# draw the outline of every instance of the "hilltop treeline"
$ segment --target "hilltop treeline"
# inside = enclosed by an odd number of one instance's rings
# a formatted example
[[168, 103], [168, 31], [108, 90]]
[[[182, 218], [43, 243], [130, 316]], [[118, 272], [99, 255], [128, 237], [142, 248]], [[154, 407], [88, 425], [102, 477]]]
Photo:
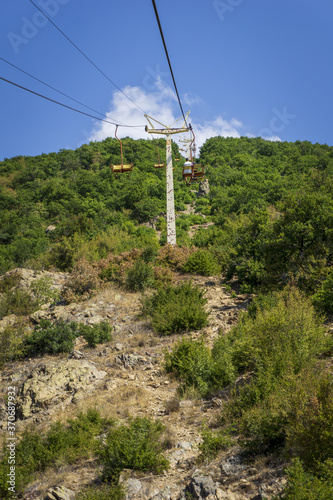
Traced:
[[[182, 245], [206, 248], [214, 255], [228, 279], [236, 277], [244, 291], [252, 291], [262, 287], [277, 288], [291, 281], [307, 291], [314, 293], [329, 279], [332, 260], [333, 200], [333, 148], [326, 145], [314, 144], [307, 141], [285, 142], [271, 142], [258, 138], [215, 138], [208, 139], [201, 149], [200, 161], [205, 165], [211, 191], [209, 196], [196, 198], [192, 189], [183, 185], [181, 173], [182, 160], [177, 145], [173, 143], [173, 158], [181, 161], [174, 162], [176, 212], [184, 210], [186, 204], [195, 201], [197, 211], [211, 218], [215, 223], [211, 228], [199, 230], [191, 240], [187, 234], [188, 225], [196, 221], [183, 214], [177, 221], [178, 242]], [[84, 255], [90, 261], [106, 257], [109, 252], [117, 253], [136, 247], [159, 245], [154, 231], [142, 225], [166, 210], [165, 169], [154, 170], [154, 163], [165, 160], [165, 140], [124, 140], [124, 162], [133, 162], [134, 170], [130, 175], [113, 175], [109, 165], [121, 163], [119, 143], [110, 138], [100, 142], [94, 142], [74, 150], [68, 150], [32, 157], [18, 157], [0, 162], [0, 240], [2, 247], [0, 262], [1, 273], [15, 266], [26, 265], [70, 269], [77, 258]], [[160, 244], [165, 244], [165, 225], [161, 219], [160, 228], [163, 232]], [[56, 227], [55, 231], [44, 233], [50, 223]]]

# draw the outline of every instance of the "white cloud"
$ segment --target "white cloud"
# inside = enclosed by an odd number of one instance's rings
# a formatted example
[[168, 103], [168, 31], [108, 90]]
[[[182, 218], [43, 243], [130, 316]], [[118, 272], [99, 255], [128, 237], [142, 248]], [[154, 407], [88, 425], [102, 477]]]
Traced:
[[[144, 128], [147, 123], [143, 111], [165, 125], [171, 125], [180, 116], [177, 99], [174, 91], [160, 78], [156, 78], [153, 92], [137, 86], [127, 86], [123, 89], [123, 93], [119, 91], [114, 91], [109, 110], [106, 114], [106, 119], [116, 123], [138, 126], [140, 128], [131, 128], [119, 127], [118, 132], [119, 137], [129, 136], [135, 139], [143, 138], [148, 139], [149, 134], [145, 132]], [[214, 120], [198, 123], [191, 119], [190, 114], [188, 122], [191, 123], [196, 137], [197, 152], [207, 139], [216, 136], [228, 137], [253, 136], [245, 130], [243, 123], [234, 117], [228, 120], [218, 115]], [[89, 141], [99, 141], [109, 137], [114, 137], [115, 130], [115, 126], [104, 122], [96, 122], [95, 126], [89, 137]], [[186, 95], [183, 100], [188, 104], [200, 99], [195, 96]], [[268, 140], [277, 141], [281, 139], [275, 136], [265, 138]], [[176, 135], [172, 138], [176, 141], [182, 137]], [[124, 94], [126, 94], [131, 100], [127, 99]], [[183, 123], [180, 119], [179, 124]]]

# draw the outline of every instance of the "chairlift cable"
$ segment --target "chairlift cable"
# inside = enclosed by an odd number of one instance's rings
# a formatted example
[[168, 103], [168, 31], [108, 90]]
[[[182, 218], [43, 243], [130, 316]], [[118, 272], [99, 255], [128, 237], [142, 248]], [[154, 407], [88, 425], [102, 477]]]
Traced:
[[116, 88], [129, 100], [139, 109], [144, 113], [146, 112], [133, 100], [127, 95], [102, 71], [83, 51], [64, 33], [54, 22], [46, 13], [32, 0], [29, 0], [51, 23], [76, 49], [96, 68], [108, 81]]
[[34, 91], [18, 84], [2, 77], [0, 75], [0, 80], [4, 81], [12, 85], [22, 89], [28, 92], [47, 100], [54, 103], [71, 110], [81, 114], [92, 118], [97, 120], [111, 124], [116, 126], [120, 126], [128, 128], [135, 128], [139, 127], [138, 125], [134, 126], [135, 125], [120, 125], [114, 122], [104, 119], [95, 116], [82, 111], [55, 100]]
[[178, 101], [184, 120], [185, 124], [187, 125], [185, 116], [181, 102], [176, 83], [172, 67], [167, 48], [162, 28], [155, 0], [152, 0], [156, 18], [158, 25], [163, 44], [166, 55], [168, 62], [170, 71], [175, 89]]
[[105, 116], [105, 113], [102, 113], [90, 107], [70, 96], [65, 93], [60, 91], [54, 87], [50, 85], [38, 78], [34, 76], [10, 62], [1, 57], [0, 56], [0, 60], [1, 60], [21, 72], [32, 78], [40, 83], [41, 83], [49, 88], [62, 95], [81, 105], [102, 116]]

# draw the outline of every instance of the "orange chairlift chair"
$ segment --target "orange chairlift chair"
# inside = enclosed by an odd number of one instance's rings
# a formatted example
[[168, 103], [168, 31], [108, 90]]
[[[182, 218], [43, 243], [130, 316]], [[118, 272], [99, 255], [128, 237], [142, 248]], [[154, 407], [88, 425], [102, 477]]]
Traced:
[[133, 165], [132, 163], [128, 164], [124, 164], [123, 161], [122, 143], [120, 139], [117, 137], [117, 133], [118, 125], [116, 125], [115, 134], [115, 136], [120, 143], [121, 161], [121, 165], [111, 165], [111, 169], [113, 173], [127, 173], [133, 170]]

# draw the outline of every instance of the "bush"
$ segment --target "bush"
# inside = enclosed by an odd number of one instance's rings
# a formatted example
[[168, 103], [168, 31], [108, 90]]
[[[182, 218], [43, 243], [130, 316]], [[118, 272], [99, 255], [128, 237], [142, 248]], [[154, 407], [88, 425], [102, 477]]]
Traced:
[[200, 454], [198, 458], [198, 462], [210, 461], [217, 456], [220, 451], [229, 449], [228, 448], [232, 445], [232, 441], [229, 435], [224, 432], [220, 430], [215, 432], [213, 432], [208, 429], [203, 429], [202, 434], [202, 441], [199, 445]]
[[68, 280], [63, 288], [62, 293], [64, 300], [69, 303], [74, 301], [87, 299], [91, 297], [100, 284], [100, 280], [98, 275], [98, 271], [87, 261], [85, 259], [81, 259], [74, 267], [70, 279]]
[[202, 395], [206, 394], [208, 390], [213, 384], [213, 371], [212, 366], [213, 364], [210, 351], [204, 344], [203, 340], [199, 341], [195, 341], [191, 339], [182, 339], [175, 346], [171, 353], [165, 352], [165, 368], [168, 373], [172, 373], [182, 382], [181, 391], [183, 391], [188, 387], [193, 387]]
[[174, 271], [181, 271], [183, 266], [191, 253], [193, 253], [193, 249], [185, 247], [180, 247], [176, 245], [167, 245], [161, 248], [159, 252], [156, 260], [156, 264], [159, 265], [166, 266], [170, 268]]
[[133, 267], [129, 269], [125, 283], [127, 289], [134, 292], [143, 291], [153, 286], [154, 282], [154, 271], [151, 265], [143, 260], [139, 259], [135, 263]]
[[130, 421], [129, 425], [121, 425], [108, 434], [105, 448], [102, 454], [102, 462], [104, 466], [103, 475], [103, 479], [116, 483], [122, 469], [131, 469], [159, 473], [168, 468], [168, 461], [162, 454], [163, 446], [161, 442], [161, 437], [164, 431], [164, 427], [162, 423], [158, 421], [153, 421], [147, 418], [136, 417]]
[[24, 355], [24, 342], [28, 335], [28, 332], [24, 323], [22, 322], [16, 322], [15, 324], [7, 327], [0, 331], [0, 367], [6, 362], [11, 361], [22, 358]]
[[84, 337], [87, 342], [89, 347], [95, 348], [97, 344], [108, 342], [112, 340], [111, 329], [112, 331], [111, 325], [107, 322], [102, 322], [93, 326], [85, 325], [79, 325], [78, 333]]
[[306, 468], [316, 470], [318, 463], [333, 457], [333, 377], [326, 374], [314, 370], [304, 376], [294, 391], [291, 400], [291, 409], [287, 435], [288, 448], [292, 450], [302, 461]]
[[0, 300], [0, 319], [6, 316], [11, 314], [20, 315], [29, 315], [37, 309], [37, 304], [36, 302], [28, 291], [20, 288], [16, 288], [11, 290], [5, 295]]
[[333, 272], [323, 283], [320, 290], [313, 296], [313, 302], [316, 308], [327, 313], [332, 314], [333, 312]]
[[52, 289], [52, 280], [49, 276], [44, 276], [34, 282], [30, 285], [30, 289], [32, 293], [36, 303], [36, 307], [38, 308], [42, 305], [52, 302], [57, 302], [60, 297], [60, 293], [58, 290]]
[[183, 271], [187, 273], [203, 275], [204, 276], [212, 276], [221, 273], [221, 268], [217, 263], [213, 255], [209, 251], [200, 249], [190, 255], [183, 267]]
[[32, 333], [25, 341], [25, 349], [26, 355], [32, 357], [45, 354], [55, 354], [72, 351], [74, 347], [74, 341], [78, 334], [77, 325], [74, 321], [68, 324], [62, 321], [59, 321], [53, 324], [48, 320], [41, 320]]
[[65, 352], [69, 352], [73, 351], [75, 338], [82, 335], [87, 342], [89, 347], [94, 347], [98, 344], [112, 340], [111, 327], [108, 322], [103, 322], [91, 326], [89, 325], [79, 324], [75, 322], [67, 323], [60, 321], [53, 323], [48, 320], [41, 320], [39, 324], [35, 328], [30, 336], [25, 338], [23, 351], [28, 356], [34, 356], [46, 354], [57, 354]]
[[[21, 493], [27, 484], [34, 480], [35, 473], [44, 471], [46, 468], [51, 467], [57, 464], [73, 464], [79, 459], [86, 459], [99, 452], [100, 442], [97, 438], [114, 423], [103, 419], [95, 409], [90, 409], [85, 413], [80, 413], [76, 419], [72, 420], [68, 420], [67, 425], [56, 422], [45, 435], [27, 430], [23, 433], [20, 441], [16, 446], [16, 493]], [[0, 463], [0, 494], [2, 499], [12, 498], [12, 494], [8, 490], [8, 482], [7, 484], [9, 470], [8, 457], [8, 450], [7, 448]]]
[[20, 273], [18, 271], [14, 271], [0, 278], [0, 293], [5, 293], [5, 294], [9, 292], [19, 284], [22, 278]]
[[240, 379], [232, 391], [234, 398], [224, 406], [223, 417], [228, 421], [237, 419], [242, 444], [252, 453], [268, 453], [284, 448], [297, 453], [306, 464], [314, 464], [315, 460], [329, 457], [333, 451], [331, 446], [332, 438], [332, 383], [326, 380], [320, 369], [314, 368], [320, 355], [326, 352], [332, 341], [314, 311], [309, 300], [295, 288], [289, 288], [266, 297], [260, 297], [251, 307], [248, 314], [242, 316], [237, 326], [225, 337], [221, 336], [215, 344], [214, 349], [229, 350], [233, 366], [239, 374], [252, 371]]
[[320, 465], [320, 475], [315, 475], [305, 471], [303, 464], [297, 457], [287, 470], [288, 483], [283, 493], [282, 498], [284, 500], [331, 500], [333, 497], [333, 460], [328, 460]]
[[205, 292], [189, 283], [185, 283], [178, 286], [169, 286], [156, 292], [150, 297], [145, 298], [142, 305], [142, 310], [143, 314], [150, 316], [153, 329], [162, 335], [169, 335], [174, 333], [200, 329], [207, 325], [209, 313], [205, 311], [204, 307], [207, 301], [204, 297]]

